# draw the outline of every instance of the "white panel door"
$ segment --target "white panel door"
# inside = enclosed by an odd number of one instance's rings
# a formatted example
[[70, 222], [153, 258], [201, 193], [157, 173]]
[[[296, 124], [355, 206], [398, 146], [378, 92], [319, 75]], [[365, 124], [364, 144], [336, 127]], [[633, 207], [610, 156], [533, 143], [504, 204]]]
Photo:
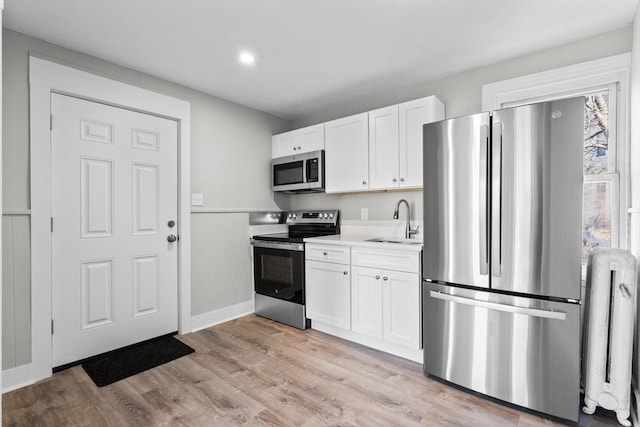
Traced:
[[444, 105], [434, 96], [414, 100], [399, 104], [399, 172], [400, 176], [399, 181], [400, 187], [423, 187], [423, 125], [435, 121], [444, 119]]
[[356, 266], [352, 266], [351, 298], [352, 304], [352, 331], [382, 339], [383, 337], [383, 312], [382, 308], [383, 304], [382, 276], [382, 270]]
[[384, 340], [416, 349], [420, 349], [420, 274], [383, 270], [383, 296]]
[[369, 190], [368, 135], [368, 116], [366, 112], [352, 116], [339, 119], [325, 123], [325, 171], [326, 177], [325, 192], [332, 193]]
[[174, 121], [58, 94], [51, 94], [52, 124], [52, 274], [53, 366], [59, 366], [137, 342], [176, 331], [178, 325], [177, 242], [170, 242], [168, 236], [177, 234], [177, 125]]
[[273, 158], [289, 156], [306, 152], [321, 150], [325, 149], [324, 130], [324, 124], [319, 124], [272, 136], [273, 138]]
[[398, 120], [398, 105], [391, 106], [379, 109], [369, 112], [369, 171], [370, 189], [382, 189], [397, 188], [400, 184], [399, 179]]
[[306, 318], [314, 320], [349, 330], [351, 323], [350, 282], [349, 265], [312, 261], [306, 261], [305, 268], [306, 281], [305, 286]]

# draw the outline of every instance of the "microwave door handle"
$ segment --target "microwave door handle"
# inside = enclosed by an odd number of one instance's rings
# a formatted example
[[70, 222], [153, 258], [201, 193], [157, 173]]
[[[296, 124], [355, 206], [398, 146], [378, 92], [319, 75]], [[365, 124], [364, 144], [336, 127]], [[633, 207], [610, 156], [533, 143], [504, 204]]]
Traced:
[[310, 172], [311, 161], [310, 163], [309, 159], [305, 159], [304, 162], [304, 168], [305, 172], [303, 180], [304, 183], [308, 183], [309, 182], [309, 178], [311, 171]]

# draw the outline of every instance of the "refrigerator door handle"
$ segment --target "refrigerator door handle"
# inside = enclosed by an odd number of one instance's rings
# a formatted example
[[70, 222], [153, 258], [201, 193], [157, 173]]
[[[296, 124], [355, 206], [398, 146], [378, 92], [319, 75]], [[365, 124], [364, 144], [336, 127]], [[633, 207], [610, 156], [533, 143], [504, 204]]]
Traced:
[[480, 161], [479, 174], [479, 252], [479, 267], [480, 275], [488, 275], [489, 260], [488, 259], [488, 242], [487, 233], [489, 228], [487, 211], [488, 197], [488, 162], [487, 164], [488, 153], [489, 125], [481, 125], [480, 132], [480, 149], [479, 157]]
[[485, 301], [448, 294], [432, 290], [429, 294], [432, 298], [457, 303], [494, 310], [516, 314], [521, 314], [536, 317], [565, 321], [567, 316], [565, 312], [554, 311], [520, 307], [511, 305]]
[[491, 256], [492, 264], [492, 277], [501, 277], [501, 256], [502, 234], [502, 152], [502, 141], [503, 125], [499, 122], [494, 122], [492, 131], [493, 135], [492, 142], [492, 192], [491, 196], [492, 202], [492, 208], [491, 212], [492, 218], [491, 224], [492, 236], [492, 252]]

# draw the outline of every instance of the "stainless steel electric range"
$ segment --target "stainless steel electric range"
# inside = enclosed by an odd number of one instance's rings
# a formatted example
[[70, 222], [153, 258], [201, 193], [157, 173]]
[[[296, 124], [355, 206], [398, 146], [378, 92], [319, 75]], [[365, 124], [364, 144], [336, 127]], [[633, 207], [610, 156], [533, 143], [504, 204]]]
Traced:
[[305, 317], [305, 265], [304, 238], [339, 234], [339, 210], [317, 210], [315, 211], [295, 211], [283, 213], [282, 221], [288, 225], [288, 232], [253, 236], [252, 240], [254, 260], [254, 274], [255, 314], [301, 329], [305, 329], [310, 325], [310, 321]]

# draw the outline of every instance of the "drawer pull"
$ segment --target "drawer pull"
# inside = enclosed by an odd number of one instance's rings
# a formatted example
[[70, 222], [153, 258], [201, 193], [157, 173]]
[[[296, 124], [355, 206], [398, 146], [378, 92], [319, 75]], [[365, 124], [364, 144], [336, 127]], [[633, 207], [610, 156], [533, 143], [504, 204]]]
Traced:
[[326, 256], [329, 254], [326, 252], [324, 252], [323, 255]]
[[349, 273], [346, 271], [344, 271], [343, 274], [346, 275]]
[[381, 276], [377, 275], [375, 277], [376, 280], [380, 279], [380, 277]]

